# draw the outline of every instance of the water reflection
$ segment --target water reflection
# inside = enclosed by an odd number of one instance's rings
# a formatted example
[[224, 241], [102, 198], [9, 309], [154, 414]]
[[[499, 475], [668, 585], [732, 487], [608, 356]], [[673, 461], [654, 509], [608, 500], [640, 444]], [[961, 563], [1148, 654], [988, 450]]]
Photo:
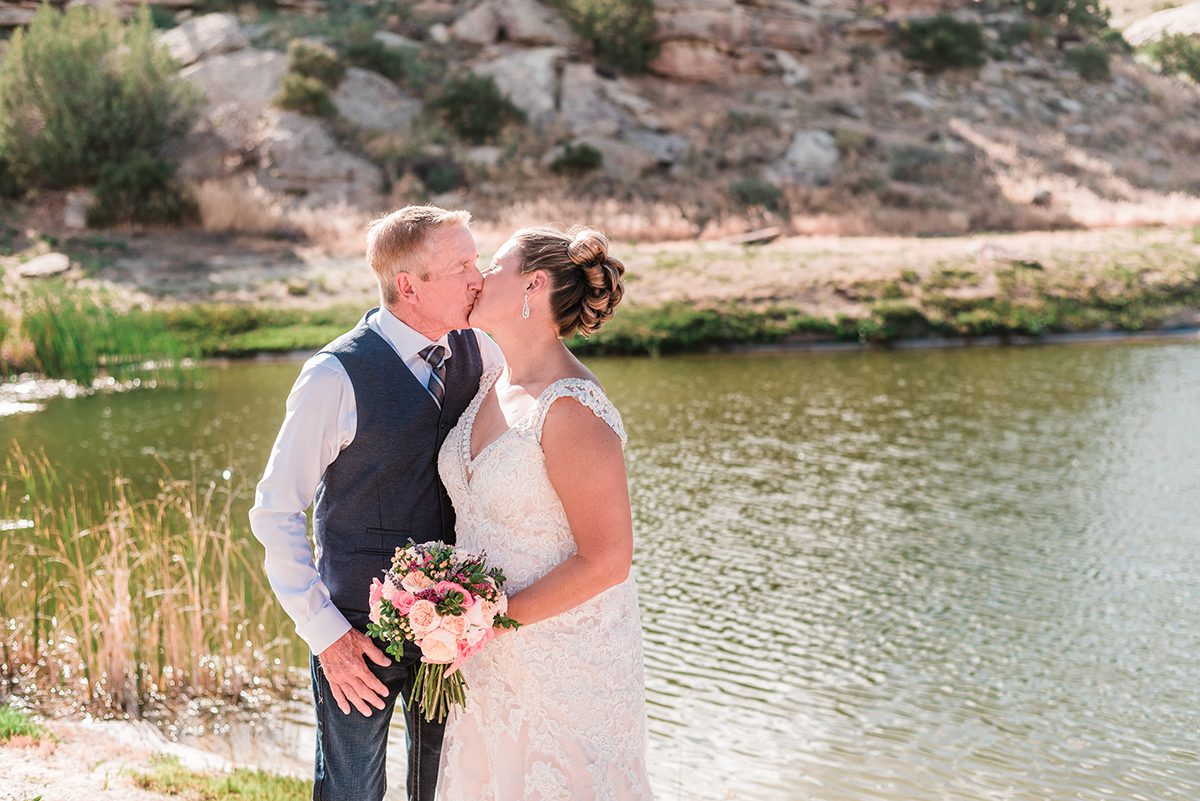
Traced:
[[[646, 637], [654, 781], [662, 799], [1191, 799], [1200, 795], [1200, 560], [1194, 546], [1200, 503], [1200, 346], [1165, 346], [770, 356], [592, 362], [626, 418]], [[99, 480], [115, 466], [150, 487], [166, 464], [179, 475], [242, 481], [244, 505], [262, 468], [298, 364], [264, 362], [211, 371], [200, 389], [50, 401], [43, 412], [0, 420], [0, 437], [44, 449], [77, 480]]]

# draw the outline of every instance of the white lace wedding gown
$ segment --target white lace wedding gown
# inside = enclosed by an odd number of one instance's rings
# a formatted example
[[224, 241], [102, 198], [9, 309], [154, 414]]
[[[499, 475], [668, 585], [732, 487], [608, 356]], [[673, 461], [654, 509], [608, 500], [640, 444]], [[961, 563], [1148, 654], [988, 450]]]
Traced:
[[[501, 636], [468, 661], [463, 669], [469, 686], [467, 708], [452, 715], [446, 729], [437, 794], [439, 801], [563, 801], [651, 799], [645, 760], [646, 726], [641, 628], [633, 576], [568, 612]], [[490, 562], [503, 567], [510, 596], [527, 587], [577, 551], [562, 505], [547, 475], [540, 439], [543, 422], [552, 402], [563, 397], [575, 398], [611, 426], [625, 444], [625, 431], [618, 412], [595, 382], [570, 377], [549, 385], [526, 416], [471, 460], [470, 437], [479, 406], [500, 373], [499, 367], [482, 376], [478, 393], [446, 440], [439, 455], [439, 471], [457, 513], [457, 545], [475, 552], [486, 551]]]

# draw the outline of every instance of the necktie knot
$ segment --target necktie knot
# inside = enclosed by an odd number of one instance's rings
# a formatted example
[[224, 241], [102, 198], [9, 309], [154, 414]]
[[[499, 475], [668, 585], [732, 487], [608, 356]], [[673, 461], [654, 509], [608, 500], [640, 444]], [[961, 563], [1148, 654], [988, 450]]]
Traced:
[[436, 369], [442, 364], [445, 359], [445, 353], [446, 349], [442, 346], [437, 344], [433, 344], [421, 350], [419, 354], [430, 366]]
[[446, 348], [436, 343], [421, 350], [418, 354], [431, 366], [431, 374], [426, 387], [440, 409], [445, 398], [445, 381], [446, 371], [445, 360]]

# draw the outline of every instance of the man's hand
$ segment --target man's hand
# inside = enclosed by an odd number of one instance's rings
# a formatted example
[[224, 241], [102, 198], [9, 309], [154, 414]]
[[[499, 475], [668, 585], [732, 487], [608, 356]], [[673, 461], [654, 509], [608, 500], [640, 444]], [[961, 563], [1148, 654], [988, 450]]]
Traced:
[[353, 627], [317, 656], [338, 708], [345, 714], [349, 714], [351, 705], [368, 718], [372, 713], [371, 707], [382, 710], [389, 690], [370, 671], [363, 660], [364, 655], [380, 666], [391, 665], [391, 659], [367, 637]]

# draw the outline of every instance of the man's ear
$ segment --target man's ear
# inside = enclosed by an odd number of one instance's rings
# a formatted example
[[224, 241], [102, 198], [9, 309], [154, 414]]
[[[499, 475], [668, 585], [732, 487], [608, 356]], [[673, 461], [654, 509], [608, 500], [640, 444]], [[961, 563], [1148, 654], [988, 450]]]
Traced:
[[417, 282], [413, 276], [409, 273], [403, 271], [398, 273], [395, 279], [395, 284], [399, 297], [410, 302], [416, 302], [418, 295]]

